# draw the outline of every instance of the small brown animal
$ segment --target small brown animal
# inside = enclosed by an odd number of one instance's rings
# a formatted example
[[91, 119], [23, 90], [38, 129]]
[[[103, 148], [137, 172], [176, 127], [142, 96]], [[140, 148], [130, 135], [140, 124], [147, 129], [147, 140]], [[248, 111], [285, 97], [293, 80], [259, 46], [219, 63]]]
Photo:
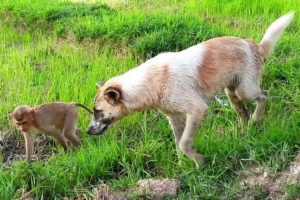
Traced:
[[66, 152], [67, 148], [67, 141], [70, 141], [71, 146], [75, 148], [79, 146], [80, 142], [78, 135], [82, 132], [76, 125], [78, 114], [77, 107], [81, 107], [88, 111], [89, 113], [93, 114], [93, 112], [85, 106], [79, 103], [71, 103], [55, 102], [37, 106], [33, 108], [26, 105], [19, 106], [15, 109], [11, 115], [12, 121], [16, 124], [18, 128], [22, 133], [25, 139], [26, 147], [26, 159], [29, 163], [31, 160], [31, 155], [33, 154], [34, 144], [33, 131], [38, 130], [46, 134], [55, 138], [59, 144], [63, 147]]

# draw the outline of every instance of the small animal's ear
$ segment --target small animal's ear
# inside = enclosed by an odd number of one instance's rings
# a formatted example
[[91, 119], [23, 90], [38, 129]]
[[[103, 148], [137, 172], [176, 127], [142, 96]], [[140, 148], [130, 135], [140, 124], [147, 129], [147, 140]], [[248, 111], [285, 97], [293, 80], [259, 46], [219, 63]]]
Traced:
[[102, 81], [97, 83], [96, 84], [97, 89], [98, 88], [102, 87], [105, 83], [107, 81]]
[[115, 104], [120, 103], [122, 96], [122, 94], [120, 88], [114, 87], [110, 87], [106, 89], [104, 93], [105, 98], [107, 101], [107, 102], [111, 104]]

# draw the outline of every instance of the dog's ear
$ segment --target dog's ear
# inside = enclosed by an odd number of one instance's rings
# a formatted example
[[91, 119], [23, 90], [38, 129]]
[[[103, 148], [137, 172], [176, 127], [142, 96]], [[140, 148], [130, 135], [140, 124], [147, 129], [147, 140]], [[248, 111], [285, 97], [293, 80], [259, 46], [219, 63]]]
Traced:
[[120, 103], [120, 102], [122, 98], [122, 96], [121, 89], [117, 87], [111, 87], [107, 88], [104, 92], [104, 96], [107, 102], [113, 105]]
[[101, 82], [97, 82], [96, 85], [96, 86], [98, 89], [103, 86], [106, 82], [107, 81], [99, 81]]

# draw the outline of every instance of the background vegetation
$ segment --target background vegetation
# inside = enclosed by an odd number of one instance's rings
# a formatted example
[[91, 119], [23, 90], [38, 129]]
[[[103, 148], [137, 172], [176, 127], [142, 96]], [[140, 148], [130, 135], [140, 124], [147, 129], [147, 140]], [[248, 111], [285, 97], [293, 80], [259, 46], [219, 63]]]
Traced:
[[[193, 162], [187, 159], [179, 167], [172, 134], [167, 121], [161, 114], [155, 111], [148, 111], [127, 117], [118, 123], [104, 135], [100, 137], [83, 136], [81, 149], [64, 154], [60, 147], [54, 146], [54, 150], [59, 152], [45, 161], [38, 161], [30, 165], [22, 161], [17, 161], [8, 166], [0, 163], [0, 200], [18, 198], [23, 190], [29, 191], [38, 199], [60, 199], [67, 196], [90, 192], [93, 186], [103, 182], [118, 190], [123, 191], [135, 185], [138, 179], [152, 177], [173, 177], [181, 181], [179, 199], [235, 199], [249, 195], [262, 200], [266, 194], [262, 188], [255, 189], [250, 192], [247, 187], [240, 184], [238, 172], [248, 165], [255, 164], [269, 167], [273, 173], [282, 171], [293, 158], [300, 145], [299, 115], [300, 45], [300, 1], [296, 0], [231, 0], [225, 1], [209, 0], [99, 1], [91, 3], [82, 3], [74, 1], [44, 0], [1, 0], [0, 5], [0, 130], [3, 134], [14, 133], [16, 140], [23, 140], [9, 120], [8, 114], [19, 104], [35, 105], [53, 101], [79, 101], [92, 107], [96, 90], [95, 83], [124, 72], [161, 52], [180, 50], [213, 37], [230, 35], [253, 39], [259, 42], [268, 26], [277, 18], [291, 10], [296, 11], [295, 19], [280, 40], [274, 54], [266, 63], [261, 87], [270, 91], [265, 119], [257, 125], [240, 124], [223, 93], [218, 95], [222, 103], [212, 102], [194, 145], [196, 149], [204, 154], [208, 164], [199, 170], [195, 168]], [[79, 125], [84, 131], [90, 119], [89, 115], [81, 111]], [[300, 194], [300, 185], [290, 193], [291, 197]], [[249, 104], [249, 108], [253, 109], [253, 105]]]

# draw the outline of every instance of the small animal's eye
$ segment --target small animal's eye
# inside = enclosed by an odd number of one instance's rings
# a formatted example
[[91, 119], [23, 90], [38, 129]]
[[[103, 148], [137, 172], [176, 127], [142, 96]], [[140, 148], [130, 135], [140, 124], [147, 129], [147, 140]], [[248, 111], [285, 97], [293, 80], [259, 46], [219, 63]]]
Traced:
[[22, 124], [20, 123], [16, 123], [16, 125], [20, 126]]
[[26, 121], [21, 123], [22, 125], [26, 125], [28, 123]]

